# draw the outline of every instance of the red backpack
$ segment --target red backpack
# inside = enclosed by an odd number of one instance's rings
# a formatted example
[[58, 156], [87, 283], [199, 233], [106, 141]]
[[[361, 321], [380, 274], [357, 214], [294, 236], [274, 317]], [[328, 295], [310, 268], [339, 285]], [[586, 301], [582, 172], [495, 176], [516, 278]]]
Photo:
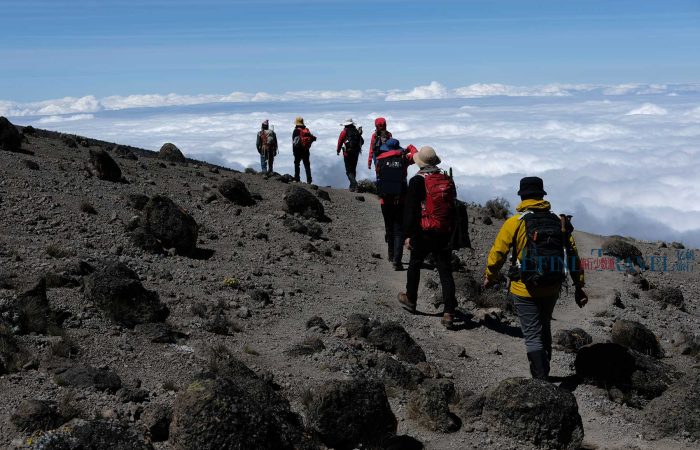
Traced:
[[456, 189], [453, 180], [447, 175], [441, 172], [420, 175], [424, 177], [426, 193], [426, 198], [422, 206], [421, 227], [424, 230], [436, 231], [440, 232], [449, 233], [453, 231], [455, 222], [455, 211]]
[[312, 144], [315, 140], [315, 137], [311, 133], [309, 129], [304, 127], [299, 129], [299, 141], [301, 145], [305, 150], [309, 150]]

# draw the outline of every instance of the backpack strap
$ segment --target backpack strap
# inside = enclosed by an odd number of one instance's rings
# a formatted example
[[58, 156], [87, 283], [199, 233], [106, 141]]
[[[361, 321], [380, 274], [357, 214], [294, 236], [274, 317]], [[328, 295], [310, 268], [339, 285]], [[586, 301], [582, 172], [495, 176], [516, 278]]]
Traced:
[[517, 237], [521, 228], [525, 222], [523, 220], [527, 214], [532, 213], [530, 210], [526, 210], [520, 214], [518, 219], [519, 223], [515, 231], [512, 242], [512, 247], [511, 264], [519, 267], [520, 263], [517, 259]]

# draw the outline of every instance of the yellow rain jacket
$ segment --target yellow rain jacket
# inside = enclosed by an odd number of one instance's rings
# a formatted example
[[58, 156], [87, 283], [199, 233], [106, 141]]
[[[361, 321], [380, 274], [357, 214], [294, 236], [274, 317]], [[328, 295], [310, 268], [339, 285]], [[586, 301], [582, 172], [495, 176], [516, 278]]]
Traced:
[[[499, 232], [489, 253], [485, 277], [491, 281], [497, 281], [500, 270], [506, 261], [510, 259], [515, 234], [518, 233], [515, 240], [517, 257], [521, 261], [522, 252], [526, 244], [526, 233], [525, 226], [521, 222], [522, 214], [517, 214], [506, 220]], [[521, 281], [512, 281], [510, 285], [510, 292], [514, 295], [526, 298], [549, 297], [559, 296], [560, 285], [534, 287], [529, 287]], [[528, 210], [549, 211], [551, 206], [549, 202], [541, 199], [525, 199], [516, 207], [517, 213], [522, 213]], [[574, 285], [584, 287], [584, 274], [580, 264], [576, 264], [578, 270], [570, 271]], [[573, 255], [578, 262], [578, 254], [573, 235], [569, 237], [568, 258], [571, 262]]]

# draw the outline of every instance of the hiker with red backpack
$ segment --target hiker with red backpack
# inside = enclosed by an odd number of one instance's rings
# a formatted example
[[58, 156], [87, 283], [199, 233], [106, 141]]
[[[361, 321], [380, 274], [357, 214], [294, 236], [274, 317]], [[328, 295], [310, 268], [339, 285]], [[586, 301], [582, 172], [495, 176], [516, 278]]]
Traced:
[[353, 120], [349, 118], [341, 125], [345, 127], [340, 133], [337, 145], [337, 156], [342, 151], [346, 170], [346, 174], [350, 183], [349, 190], [354, 193], [357, 189], [356, 172], [357, 164], [364, 142], [362, 135], [362, 127], [357, 128]]
[[553, 311], [568, 270], [575, 287], [574, 299], [579, 307], [584, 307], [588, 300], [584, 288], [584, 273], [579, 260], [569, 216], [552, 214], [550, 203], [542, 198], [546, 195], [543, 186], [543, 180], [538, 177], [526, 177], [521, 179], [518, 194], [522, 200], [515, 210], [519, 213], [505, 220], [489, 253], [483, 287], [488, 288], [500, 279], [500, 270], [510, 255], [511, 267], [508, 272], [509, 284], [509, 298], [513, 303], [521, 324], [524, 336], [532, 378], [548, 380], [552, 350], [551, 323]]
[[376, 166], [376, 160], [380, 152], [381, 146], [385, 144], [387, 140], [391, 138], [392, 134], [387, 130], [386, 119], [381, 117], [375, 119], [375, 132], [373, 132], [370, 143], [370, 151], [368, 157], [368, 169], [371, 169], [373, 161]]
[[298, 183], [300, 180], [300, 163], [303, 162], [306, 174], [306, 180], [309, 185], [312, 181], [310, 163], [310, 149], [313, 142], [317, 139], [305, 125], [302, 117], [296, 117], [295, 122], [295, 127], [292, 135], [292, 139], [295, 173], [294, 178]]
[[405, 149], [401, 148], [398, 140], [390, 138], [380, 148], [380, 152], [375, 164], [377, 193], [380, 199], [380, 204], [385, 226], [385, 238], [388, 248], [388, 259], [392, 264], [394, 269], [398, 271], [403, 270], [402, 258], [403, 254], [403, 224], [404, 206], [407, 189], [407, 167], [413, 163], [413, 157], [417, 150], [412, 144]]
[[257, 150], [260, 155], [261, 165], [261, 171], [269, 173], [273, 172], [274, 159], [277, 154], [278, 148], [277, 139], [274, 130], [270, 129], [268, 120], [265, 120], [261, 126], [261, 131], [259, 131], [257, 135], [256, 146]]
[[421, 267], [426, 257], [430, 254], [434, 256], [441, 283], [444, 309], [441, 323], [448, 329], [452, 329], [456, 306], [455, 285], [452, 273], [452, 249], [450, 244], [455, 224], [456, 188], [452, 179], [437, 166], [441, 161], [432, 147], [426, 146], [413, 155], [413, 160], [421, 170], [410, 180], [407, 191], [404, 215], [404, 224], [405, 246], [411, 253], [407, 275], [406, 292], [399, 293], [399, 302], [411, 312], [416, 312], [417, 298]]

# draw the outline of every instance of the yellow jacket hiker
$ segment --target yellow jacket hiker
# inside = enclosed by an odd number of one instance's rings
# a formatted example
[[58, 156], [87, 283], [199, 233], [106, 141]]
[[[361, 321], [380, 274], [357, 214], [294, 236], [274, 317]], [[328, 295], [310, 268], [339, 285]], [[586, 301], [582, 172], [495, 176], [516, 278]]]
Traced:
[[[515, 208], [518, 213], [506, 220], [498, 234], [489, 253], [485, 276], [489, 281], [494, 282], [498, 279], [500, 271], [505, 262], [509, 260], [512, 253], [512, 245], [514, 241], [514, 236], [517, 232], [515, 243], [518, 260], [521, 260], [523, 250], [526, 244], [526, 234], [525, 227], [521, 220], [523, 213], [529, 210], [540, 210], [548, 211], [551, 207], [548, 201], [541, 199], [525, 199]], [[517, 296], [525, 298], [558, 296], [560, 285], [556, 285], [537, 287], [528, 287], [523, 281], [515, 280], [510, 283], [510, 292]], [[578, 261], [578, 252], [573, 235], [569, 235], [567, 264], [573, 260]], [[584, 287], [584, 272], [580, 270], [574, 270], [570, 272], [574, 285]]]
[[[560, 222], [550, 211], [550, 203], [542, 198], [547, 194], [540, 177], [526, 177], [521, 179], [518, 194], [521, 198], [521, 202], [516, 209], [518, 214], [506, 220], [499, 232], [489, 253], [483, 285], [484, 290], [498, 281], [500, 270], [514, 252], [519, 266], [510, 272], [512, 278], [508, 295], [519, 318], [530, 364], [530, 371], [533, 378], [548, 380], [552, 350], [551, 321], [561, 287], [562, 277], [558, 276], [559, 265], [555, 262], [551, 263], [549, 258], [556, 257], [549, 252], [553, 250], [566, 259], [575, 287], [574, 300], [580, 308], [588, 302], [587, 296], [583, 290], [584, 275], [581, 269], [575, 242], [571, 232], [574, 228], [564, 220]], [[540, 260], [538, 255], [526, 255], [524, 249], [529, 248], [526, 225], [531, 223], [532, 243], [536, 242], [539, 231], [544, 246], [555, 245], [540, 256], [546, 259]], [[531, 272], [527, 270], [534, 256], [537, 270]], [[531, 280], [531, 284], [519, 280], [527, 271], [530, 275], [524, 280]], [[540, 267], [547, 272], [540, 274]], [[538, 277], [541, 283], [536, 286], [537, 281]]]

